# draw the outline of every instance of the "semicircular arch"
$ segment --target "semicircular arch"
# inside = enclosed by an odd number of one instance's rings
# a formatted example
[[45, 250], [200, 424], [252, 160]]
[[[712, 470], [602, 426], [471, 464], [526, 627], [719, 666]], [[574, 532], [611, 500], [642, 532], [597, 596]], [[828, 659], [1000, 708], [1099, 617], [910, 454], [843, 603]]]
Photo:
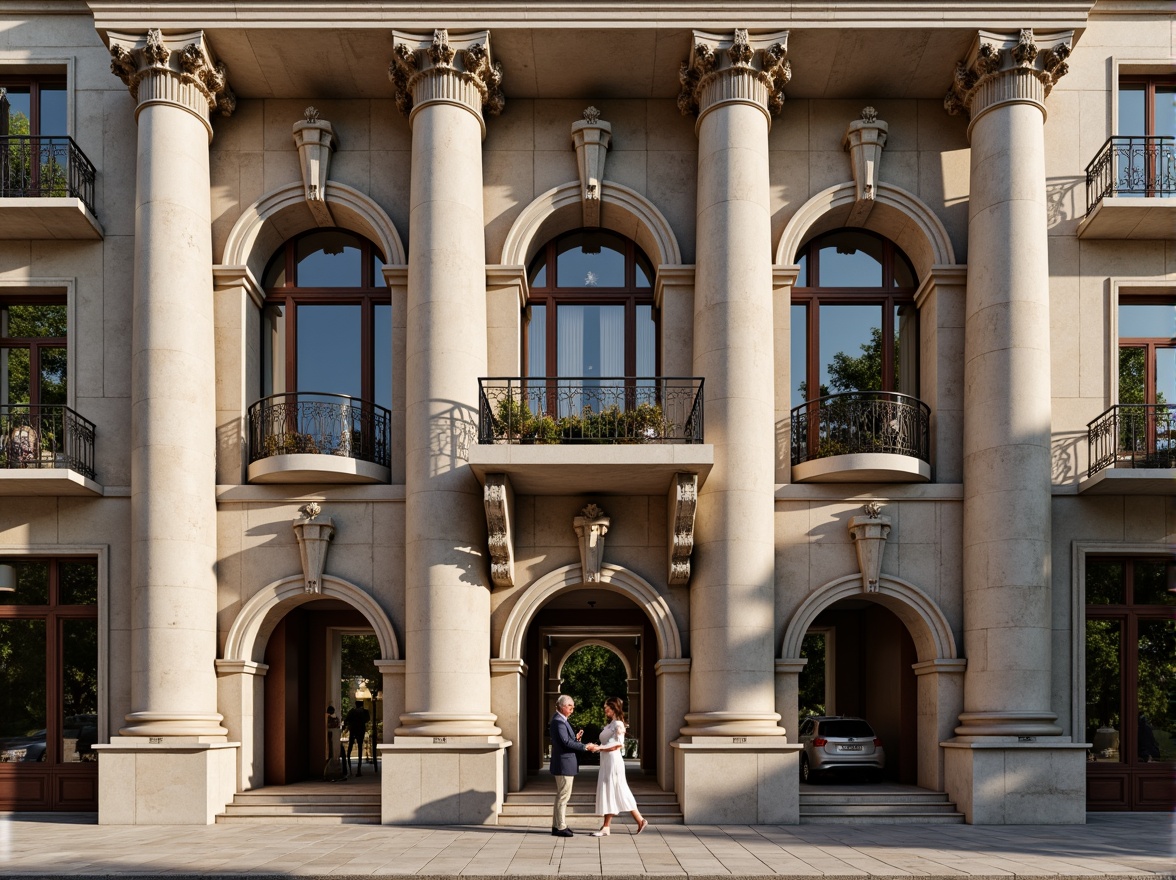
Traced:
[[[225, 244], [222, 266], [247, 266], [256, 279], [261, 279], [268, 261], [282, 244], [296, 234], [320, 227], [306, 204], [303, 183], [292, 182], [267, 193], [243, 211], [230, 232]], [[379, 205], [367, 195], [347, 185], [329, 180], [323, 195], [337, 226], [365, 236], [379, 247], [387, 265], [406, 265], [406, 254], [400, 237], [393, 222]]]
[[[645, 612], [653, 627], [661, 659], [678, 659], [682, 657], [681, 636], [666, 600], [642, 577], [620, 566], [604, 563], [600, 573], [600, 581], [593, 583], [592, 587], [623, 595], [633, 601]], [[581, 564], [573, 563], [554, 570], [539, 578], [526, 588], [508, 615], [500, 641], [499, 658], [522, 660], [527, 629], [539, 610], [555, 596], [584, 584]]]
[[[954, 250], [945, 227], [931, 209], [915, 195], [899, 187], [882, 182], [877, 187], [874, 206], [862, 226], [891, 240], [909, 257], [920, 280], [926, 277], [934, 266], [955, 265]], [[791, 266], [800, 247], [815, 235], [847, 226], [850, 212], [857, 199], [856, 186], [852, 181], [827, 188], [804, 203], [788, 222], [777, 246], [775, 264]]]
[[592, 646], [602, 647], [617, 657], [625, 669], [626, 678], [631, 679], [635, 678], [631, 665], [625, 655], [606, 639], [602, 638], [588, 638], [575, 643], [566, 650], [558, 665], [556, 677], [562, 679], [563, 667], [573, 654], [582, 648]]
[[819, 614], [837, 601], [849, 598], [870, 600], [885, 607], [899, 617], [911, 634], [920, 661], [936, 659], [957, 659], [955, 639], [948, 621], [934, 601], [916, 586], [900, 578], [884, 574], [880, 575], [877, 592], [863, 593], [861, 587], [861, 576], [854, 573], [828, 582], [809, 595], [793, 615], [785, 631], [780, 659], [800, 658], [803, 638]]
[[[668, 264], [679, 265], [682, 261], [680, 248], [668, 221], [652, 202], [636, 191], [619, 183], [605, 180], [601, 183], [600, 226], [634, 240], [656, 266]], [[561, 234], [582, 227], [581, 184], [576, 180], [556, 187], [540, 195], [524, 208], [512, 225], [503, 245], [501, 264], [511, 266], [527, 266], [542, 245]]]
[[322, 598], [338, 599], [358, 610], [371, 625], [378, 639], [382, 660], [400, 660], [400, 649], [393, 627], [381, 608], [369, 594], [353, 583], [326, 573], [321, 579], [321, 593], [306, 593], [303, 575], [293, 575], [270, 583], [257, 592], [241, 608], [228, 631], [224, 653], [224, 660], [233, 660], [262, 662], [268, 638], [282, 617], [295, 608]]

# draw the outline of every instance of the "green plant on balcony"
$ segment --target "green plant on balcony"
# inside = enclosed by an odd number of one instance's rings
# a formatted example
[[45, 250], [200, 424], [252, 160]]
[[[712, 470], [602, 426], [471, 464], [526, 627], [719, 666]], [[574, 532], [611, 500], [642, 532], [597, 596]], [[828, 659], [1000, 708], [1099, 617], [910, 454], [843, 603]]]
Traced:
[[547, 444], [571, 443], [632, 444], [661, 441], [673, 433], [667, 424], [661, 407], [655, 404], [643, 403], [631, 409], [621, 409], [617, 404], [598, 411], [586, 406], [579, 414], [570, 414], [557, 419], [547, 414], [533, 414], [524, 403], [508, 396], [498, 402], [493, 419], [493, 428], [496, 439], [526, 443]]
[[263, 457], [291, 454], [318, 454], [320, 450], [314, 437], [309, 434], [297, 432], [291, 432], [282, 434], [266, 436], [263, 442]]

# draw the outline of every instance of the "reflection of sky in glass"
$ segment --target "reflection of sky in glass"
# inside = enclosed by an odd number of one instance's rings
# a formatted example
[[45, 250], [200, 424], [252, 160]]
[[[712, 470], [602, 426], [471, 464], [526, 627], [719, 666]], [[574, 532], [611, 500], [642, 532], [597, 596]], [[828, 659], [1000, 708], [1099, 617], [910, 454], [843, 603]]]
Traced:
[[579, 247], [564, 251], [557, 256], [556, 276], [559, 287], [623, 287], [625, 282], [624, 273], [624, 257], [623, 253], [603, 245], [598, 253], [586, 253]]
[[374, 403], [391, 409], [392, 401], [391, 383], [392, 379], [391, 305], [374, 305], [374, 326], [373, 330], [375, 350], [374, 355]]
[[1157, 391], [1168, 404], [1176, 403], [1176, 349], [1166, 348], [1157, 350], [1157, 362], [1156, 366], [1157, 376]]
[[881, 327], [881, 307], [877, 305], [844, 306], [840, 305], [821, 305], [820, 310], [820, 384], [828, 387], [830, 392], [861, 390], [848, 388], [836, 389], [831, 385], [829, 368], [836, 353], [843, 352], [850, 357], [857, 358], [863, 354], [862, 345], [869, 347], [872, 340], [871, 328]]
[[805, 395], [800, 392], [806, 380], [807, 342], [806, 305], [791, 305], [790, 371], [791, 375], [791, 399], [790, 406], [794, 408], [806, 402], [806, 396], [814, 398], [818, 395]]
[[1157, 86], [1156, 91], [1155, 122], [1155, 136], [1176, 136], [1176, 86]]
[[54, 88], [42, 86], [40, 93], [40, 134], [54, 136], [64, 136], [68, 134], [66, 107], [66, 90], [64, 86]]
[[544, 376], [546, 372], [546, 306], [538, 305], [533, 305], [530, 309], [531, 316], [528, 331], [528, 356], [527, 360], [529, 376]]
[[1120, 305], [1118, 311], [1119, 335], [1120, 339], [1133, 338], [1176, 338], [1176, 304], [1160, 304], [1156, 305]]
[[529, 284], [533, 287], [542, 287], [546, 286], [546, 263], [542, 263]]
[[639, 304], [636, 308], [637, 325], [636, 330], [636, 352], [637, 366], [636, 377], [653, 377], [656, 373], [656, 327], [652, 317], [652, 306]]
[[1143, 84], [1121, 87], [1119, 93], [1119, 135], [1143, 135], [1145, 131], [1145, 118], [1144, 109], [1146, 93]]
[[[296, 282], [299, 287], [356, 287], [361, 285], [362, 273], [362, 253], [351, 236], [338, 233], [327, 232], [309, 236], [300, 240], [297, 245], [297, 255]], [[323, 248], [338, 252], [329, 254]]]
[[325, 392], [350, 395], [359, 398], [362, 391], [361, 368], [361, 309], [359, 305], [298, 306], [297, 361], [297, 391], [302, 392]]
[[[882, 283], [882, 241], [866, 234], [841, 233], [819, 249], [819, 282], [821, 287], [880, 287]], [[853, 251], [846, 254], [840, 251]]]

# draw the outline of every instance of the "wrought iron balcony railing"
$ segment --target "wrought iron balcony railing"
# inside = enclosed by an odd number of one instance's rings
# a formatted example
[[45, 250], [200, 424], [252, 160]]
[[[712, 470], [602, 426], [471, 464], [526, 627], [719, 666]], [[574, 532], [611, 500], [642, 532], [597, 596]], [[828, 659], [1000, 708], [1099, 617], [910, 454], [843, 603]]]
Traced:
[[888, 453], [911, 456], [930, 464], [930, 409], [926, 404], [911, 396], [894, 392], [870, 391], [834, 394], [800, 405], [791, 411], [792, 464], [797, 465], [807, 461], [839, 455], [871, 453]]
[[73, 140], [69, 136], [58, 137], [19, 135], [7, 135], [0, 138], [0, 197], [78, 197], [91, 212], [95, 214], [94, 195], [96, 172], [94, 166]]
[[291, 454], [313, 454], [332, 455], [370, 462], [386, 467], [390, 467], [390, 411], [382, 406], [340, 394], [309, 392], [278, 393], [257, 401], [248, 409], [249, 463], [273, 456]]
[[558, 377], [480, 378], [479, 443], [590, 444], [701, 443], [703, 436], [703, 379], [686, 377], [610, 378]]
[[94, 461], [95, 425], [68, 407], [61, 405], [0, 404], [0, 469], [33, 468], [68, 468], [91, 479], [95, 478]]
[[1087, 214], [1106, 196], [1124, 196], [1153, 197], [1176, 196], [1176, 138], [1169, 136], [1111, 136], [1086, 168]]
[[1088, 424], [1089, 477], [1108, 467], [1125, 468], [1176, 468], [1176, 404], [1119, 404], [1112, 407]]

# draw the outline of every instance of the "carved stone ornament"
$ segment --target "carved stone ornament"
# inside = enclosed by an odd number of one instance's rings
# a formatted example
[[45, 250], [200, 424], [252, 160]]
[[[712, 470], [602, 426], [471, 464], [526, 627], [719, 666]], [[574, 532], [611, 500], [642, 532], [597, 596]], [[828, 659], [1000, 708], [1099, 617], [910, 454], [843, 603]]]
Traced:
[[957, 63], [952, 83], [944, 100], [945, 108], [952, 116], [965, 111], [974, 118], [987, 109], [1000, 103], [1029, 101], [1042, 105], [1052, 88], [1068, 71], [1067, 59], [1072, 49], [1072, 31], [1033, 34], [1033, 30], [1027, 28], [1015, 33], [980, 31], [967, 57]]
[[573, 527], [579, 539], [583, 576], [583, 581], [587, 583], [599, 583], [603, 560], [604, 538], [608, 531], [611, 521], [597, 505], [589, 503], [573, 521]]
[[484, 504], [487, 521], [491, 580], [495, 587], [509, 587], [514, 585], [513, 546], [513, 523], [514, 493], [507, 474], [486, 474], [484, 489]]
[[577, 162], [582, 188], [583, 226], [593, 228], [600, 226], [601, 191], [606, 156], [611, 140], [611, 124], [600, 119], [600, 111], [593, 107], [589, 107], [584, 111], [583, 119], [572, 123], [571, 134], [577, 155]]
[[878, 588], [885, 543], [891, 530], [891, 519], [881, 515], [881, 508], [875, 501], [864, 506], [864, 515], [855, 516], [850, 519], [848, 527], [855, 544], [855, 548], [862, 580], [863, 593], [877, 592]]
[[677, 103], [683, 115], [695, 115], [700, 117], [713, 107], [732, 102], [756, 104], [774, 117], [782, 110], [784, 99], [784, 89], [791, 77], [791, 68], [787, 56], [788, 31], [759, 35], [749, 35], [747, 29], [736, 29], [731, 35], [694, 31], [690, 58], [681, 65], [679, 76], [681, 90]]
[[336, 224], [326, 201], [326, 191], [332, 154], [337, 147], [337, 139], [331, 123], [320, 118], [321, 114], [315, 107], [309, 105], [304, 112], [304, 118], [294, 123], [292, 132], [299, 154], [306, 202], [319, 227], [332, 227]]
[[688, 583], [691, 572], [691, 560], [698, 493], [698, 478], [696, 474], [680, 473], [675, 476], [669, 492], [669, 565], [668, 584], [673, 585], [684, 585]]
[[158, 29], [151, 29], [144, 34], [108, 33], [112, 72], [124, 82], [140, 107], [148, 103], [173, 103], [198, 115], [208, 128], [211, 138], [210, 114], [215, 111], [224, 116], [230, 116], [236, 107], [236, 97], [227, 83], [227, 67], [215, 59], [205, 36], [201, 31], [165, 35]]
[[504, 107], [505, 99], [501, 86], [503, 77], [501, 64], [492, 60], [488, 30], [450, 35], [446, 29], [436, 29], [432, 35], [393, 31], [393, 59], [389, 68], [389, 77], [395, 89], [397, 108], [411, 120], [416, 109], [431, 102], [459, 103], [471, 110], [481, 120], [484, 134], [484, 116], [498, 116]]
[[301, 517], [294, 520], [293, 526], [298, 544], [304, 579], [304, 588], [307, 593], [320, 593], [322, 589], [322, 581], [328, 549], [335, 532], [335, 528], [329, 516], [318, 520], [322, 508], [316, 503], [312, 502], [300, 509]]
[[863, 109], [860, 119], [850, 122], [842, 142], [843, 149], [849, 152], [852, 175], [856, 186], [856, 201], [851, 211], [847, 226], [863, 226], [874, 205], [879, 177], [881, 156], [888, 136], [888, 124], [878, 118], [875, 108], [868, 106]]

